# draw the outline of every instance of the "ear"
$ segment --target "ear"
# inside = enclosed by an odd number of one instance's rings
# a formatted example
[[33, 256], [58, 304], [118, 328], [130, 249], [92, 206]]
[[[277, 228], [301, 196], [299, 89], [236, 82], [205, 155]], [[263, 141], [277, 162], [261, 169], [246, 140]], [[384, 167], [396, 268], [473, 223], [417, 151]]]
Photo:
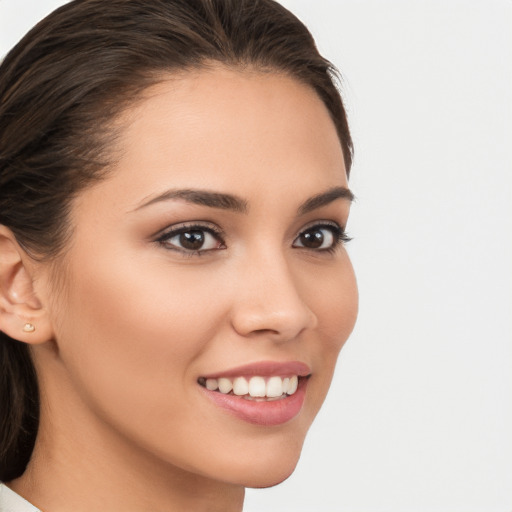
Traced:
[[24, 250], [18, 243], [11, 230], [0, 224], [0, 330], [12, 338], [30, 344], [43, 343], [53, 338], [53, 330], [46, 309], [35, 293], [34, 284], [34, 271], [36, 267], [36, 263]]

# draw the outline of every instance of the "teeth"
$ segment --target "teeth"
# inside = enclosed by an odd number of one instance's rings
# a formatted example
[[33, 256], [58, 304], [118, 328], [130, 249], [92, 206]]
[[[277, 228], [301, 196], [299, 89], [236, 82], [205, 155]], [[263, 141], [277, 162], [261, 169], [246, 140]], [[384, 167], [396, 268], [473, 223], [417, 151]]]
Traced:
[[230, 380], [226, 378], [219, 378], [218, 381], [219, 391], [224, 394], [225, 394], [229, 393], [232, 389], [233, 386], [231, 380]]
[[279, 377], [271, 377], [267, 383], [266, 393], [267, 397], [277, 397], [281, 396], [284, 392], [283, 380]]
[[296, 392], [298, 385], [298, 377], [296, 376], [292, 376], [290, 379], [287, 393], [290, 395], [294, 394]]
[[266, 385], [264, 377], [252, 377], [249, 382], [249, 386], [248, 389], [250, 396], [255, 397], [262, 397], [266, 396], [267, 391], [266, 390]]
[[233, 393], [236, 395], [241, 396], [245, 395], [249, 393], [249, 387], [248, 383], [246, 379], [242, 377], [239, 377], [234, 380], [233, 385]]
[[267, 379], [260, 376], [253, 376], [248, 380], [243, 377], [238, 377], [233, 380], [227, 378], [209, 379], [199, 381], [210, 391], [218, 391], [224, 394], [232, 393], [238, 396], [247, 396], [247, 398], [277, 398], [285, 395], [292, 395], [297, 391], [298, 383], [298, 376], [295, 376], [282, 378], [278, 376], [273, 376]]
[[205, 384], [207, 389], [210, 390], [217, 390], [218, 388], [218, 383], [217, 379], [207, 379]]

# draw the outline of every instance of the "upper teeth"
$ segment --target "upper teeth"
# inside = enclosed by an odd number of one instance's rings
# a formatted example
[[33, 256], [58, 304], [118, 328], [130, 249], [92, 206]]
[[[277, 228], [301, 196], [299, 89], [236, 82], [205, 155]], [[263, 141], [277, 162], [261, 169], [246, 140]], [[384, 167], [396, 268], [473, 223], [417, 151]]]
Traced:
[[261, 397], [274, 398], [282, 396], [284, 394], [292, 395], [296, 392], [298, 385], [298, 376], [295, 376], [282, 378], [278, 376], [273, 376], [267, 379], [260, 376], [253, 376], [248, 380], [243, 377], [239, 377], [232, 379], [223, 377], [217, 379], [209, 378], [204, 381], [206, 388], [213, 391], [217, 390], [223, 394], [227, 394], [231, 392], [236, 395], [241, 396], [248, 395], [256, 398]]

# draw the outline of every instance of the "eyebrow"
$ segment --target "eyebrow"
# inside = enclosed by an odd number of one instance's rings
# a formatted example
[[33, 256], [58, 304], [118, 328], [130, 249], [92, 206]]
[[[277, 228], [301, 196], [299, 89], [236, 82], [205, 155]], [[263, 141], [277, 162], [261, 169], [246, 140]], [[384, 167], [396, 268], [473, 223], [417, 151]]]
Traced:
[[[247, 213], [249, 209], [247, 201], [235, 195], [196, 189], [178, 189], [176, 190], [169, 190], [151, 199], [135, 209], [136, 211], [156, 203], [166, 201], [178, 199], [191, 203], [218, 209], [229, 210], [240, 213]], [[316, 195], [304, 202], [298, 209], [298, 216], [303, 215], [322, 207], [338, 199], [346, 199], [350, 201], [354, 201], [354, 195], [347, 187], [334, 187], [324, 192]]]
[[351, 202], [355, 199], [354, 195], [347, 187], [334, 187], [324, 192], [310, 198], [301, 205], [298, 210], [298, 215], [303, 215], [322, 207], [325, 206], [338, 199], [345, 199]]
[[193, 189], [182, 189], [178, 190], [169, 190], [144, 203], [135, 210], [138, 210], [158, 202], [179, 199], [191, 203], [214, 208], [226, 210], [230, 210], [241, 213], [247, 213], [248, 209], [248, 205], [246, 201], [234, 195]]

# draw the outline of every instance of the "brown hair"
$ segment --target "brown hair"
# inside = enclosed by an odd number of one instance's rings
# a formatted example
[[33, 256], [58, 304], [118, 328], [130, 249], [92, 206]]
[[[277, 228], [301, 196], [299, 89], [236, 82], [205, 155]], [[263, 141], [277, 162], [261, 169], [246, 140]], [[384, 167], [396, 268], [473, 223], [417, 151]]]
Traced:
[[[36, 258], [49, 259], [62, 252], [71, 233], [67, 220], [71, 201], [83, 188], [104, 175], [113, 157], [109, 152], [115, 140], [113, 122], [125, 108], [134, 103], [144, 89], [162, 79], [162, 73], [184, 71], [217, 62], [236, 67], [252, 66], [258, 69], [282, 72], [310, 86], [324, 102], [337, 129], [348, 173], [352, 159], [352, 144], [344, 108], [337, 86], [338, 76], [332, 65], [320, 55], [308, 30], [295, 16], [273, 0], [75, 0], [58, 9], [32, 29], [7, 56], [0, 67], [0, 223], [11, 229], [20, 244]], [[0, 481], [8, 481], [23, 474], [32, 452], [38, 427], [39, 401], [36, 375], [27, 346], [0, 333]]]

